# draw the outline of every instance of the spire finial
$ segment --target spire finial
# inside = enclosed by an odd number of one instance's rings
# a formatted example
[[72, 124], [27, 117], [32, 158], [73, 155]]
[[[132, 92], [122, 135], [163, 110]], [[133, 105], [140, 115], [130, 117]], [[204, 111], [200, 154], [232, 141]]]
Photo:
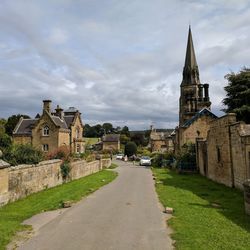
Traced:
[[[193, 42], [192, 36], [191, 25], [189, 24], [188, 38], [186, 51], [186, 55], [184, 68], [183, 73], [183, 83], [195, 84], [199, 84], [199, 76], [198, 65], [196, 61], [196, 59]], [[195, 72], [195, 76], [194, 74]]]

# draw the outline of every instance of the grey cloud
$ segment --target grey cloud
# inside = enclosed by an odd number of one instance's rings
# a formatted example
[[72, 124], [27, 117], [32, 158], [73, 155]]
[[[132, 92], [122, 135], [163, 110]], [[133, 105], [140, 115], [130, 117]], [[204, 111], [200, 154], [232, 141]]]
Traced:
[[179, 87], [181, 80], [186, 47], [188, 22], [191, 21], [196, 52], [202, 81], [210, 83], [210, 95], [213, 102], [213, 110], [219, 114], [222, 107], [221, 102], [225, 94], [223, 88], [227, 81], [222, 77], [232, 69], [236, 71], [248, 63], [250, 34], [248, 34], [250, 10], [248, 1], [237, 1], [237, 8], [231, 8], [236, 4], [236, 0], [226, 1], [173, 1], [157, 0], [153, 2], [149, 0], [127, 1], [110, 0], [101, 2], [96, 0], [86, 1], [55, 0], [51, 1], [29, 1], [23, 4], [17, 1], [5, 1], [0, 11], [0, 109], [0, 116], [6, 117], [15, 113], [26, 113], [32, 116], [41, 111], [41, 100], [49, 98], [53, 100], [53, 105], [59, 104], [65, 108], [75, 106], [81, 110], [85, 122], [95, 123], [108, 121], [121, 126], [126, 124], [135, 129], [146, 128], [151, 124], [164, 128], [177, 126]]

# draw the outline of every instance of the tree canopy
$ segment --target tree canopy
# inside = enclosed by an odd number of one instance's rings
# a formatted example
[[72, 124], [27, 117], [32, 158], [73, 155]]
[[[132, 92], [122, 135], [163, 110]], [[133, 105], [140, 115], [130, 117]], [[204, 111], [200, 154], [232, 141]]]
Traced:
[[227, 113], [231, 112], [236, 113], [237, 117], [237, 120], [241, 120], [247, 123], [250, 123], [250, 69], [248, 68], [244, 68], [238, 73], [231, 72], [231, 73], [226, 75], [225, 77], [228, 81], [228, 85], [224, 88], [227, 94], [225, 99], [223, 99], [223, 104], [227, 106], [227, 108], [223, 110]]

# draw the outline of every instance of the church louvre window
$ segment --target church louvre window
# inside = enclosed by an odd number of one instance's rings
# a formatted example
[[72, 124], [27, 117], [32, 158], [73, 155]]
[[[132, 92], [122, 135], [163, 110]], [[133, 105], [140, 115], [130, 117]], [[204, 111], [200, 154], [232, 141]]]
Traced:
[[49, 127], [47, 125], [43, 127], [43, 135], [45, 136], [49, 136]]

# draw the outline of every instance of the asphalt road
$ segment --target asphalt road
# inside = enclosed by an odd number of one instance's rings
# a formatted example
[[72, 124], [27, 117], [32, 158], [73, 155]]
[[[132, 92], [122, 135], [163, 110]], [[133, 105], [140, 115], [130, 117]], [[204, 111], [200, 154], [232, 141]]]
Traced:
[[145, 167], [133, 166], [134, 164], [117, 161], [120, 166], [114, 171], [118, 171], [119, 175], [113, 182], [103, 187], [78, 203], [63, 213], [57, 216], [42, 226], [31, 239], [17, 249], [48, 250], [76, 249], [91, 250], [128, 250], [132, 249], [141, 250], [160, 250], [173, 249], [171, 240], [169, 236], [170, 231], [166, 226], [165, 217], [160, 206], [154, 187], [154, 183], [151, 170]]

